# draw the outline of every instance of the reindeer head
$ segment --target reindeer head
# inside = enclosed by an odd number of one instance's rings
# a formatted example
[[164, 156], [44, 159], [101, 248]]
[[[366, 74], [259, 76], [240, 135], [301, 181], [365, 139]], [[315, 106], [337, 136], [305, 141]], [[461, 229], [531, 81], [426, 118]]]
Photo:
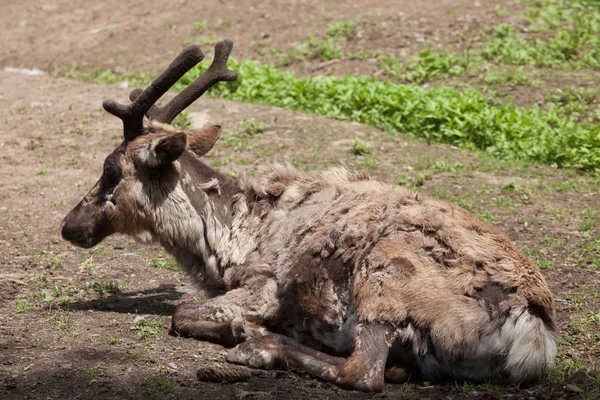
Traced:
[[[103, 103], [104, 109], [122, 120], [124, 127], [124, 141], [105, 159], [103, 173], [98, 182], [76, 207], [65, 217], [61, 229], [62, 237], [80, 247], [92, 247], [108, 236], [117, 232], [135, 235], [140, 232], [150, 230], [144, 217], [144, 207], [151, 201], [161, 201], [151, 196], [165, 196], [181, 177], [182, 164], [186, 158], [188, 163], [207, 153], [219, 138], [220, 127], [216, 126], [188, 132], [179, 131], [169, 125], [176, 116], [197, 99], [213, 85], [220, 81], [235, 81], [238, 75], [225, 67], [233, 46], [232, 40], [225, 40], [216, 44], [214, 60], [206, 72], [163, 107], [158, 107], [154, 105], [166, 91], [189, 70], [205, 57], [197, 45], [187, 46], [174, 60], [167, 69], [144, 90], [136, 89], [130, 93], [131, 104], [125, 106], [107, 98]], [[151, 121], [144, 127], [144, 115]]]

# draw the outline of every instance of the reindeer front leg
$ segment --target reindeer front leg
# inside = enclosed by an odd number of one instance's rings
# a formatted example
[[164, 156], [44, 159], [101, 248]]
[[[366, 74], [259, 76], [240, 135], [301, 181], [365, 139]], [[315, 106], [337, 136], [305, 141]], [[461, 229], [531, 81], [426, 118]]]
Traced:
[[227, 357], [228, 361], [257, 368], [271, 369], [273, 368], [297, 370], [350, 389], [379, 392], [383, 390], [385, 368], [389, 349], [388, 344], [392, 330], [388, 325], [357, 325], [355, 332], [355, 348], [353, 352], [348, 358], [334, 357], [302, 345], [290, 338], [282, 335], [274, 334], [247, 341], [232, 349]]
[[267, 282], [261, 290], [255, 287], [249, 288], [243, 287], [232, 290], [222, 295], [200, 303], [185, 303], [178, 306], [172, 317], [172, 334], [208, 341], [228, 347], [233, 347], [249, 338], [262, 336], [265, 330], [261, 325], [275, 317], [277, 301], [275, 295], [274, 282]]

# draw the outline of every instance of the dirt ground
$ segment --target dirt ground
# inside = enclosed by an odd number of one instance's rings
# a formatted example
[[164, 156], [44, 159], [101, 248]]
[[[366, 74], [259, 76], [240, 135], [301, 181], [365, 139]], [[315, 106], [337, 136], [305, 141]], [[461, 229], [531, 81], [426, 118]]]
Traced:
[[[231, 384], [197, 382], [194, 374], [198, 366], [224, 362], [225, 348], [208, 343], [168, 336], [169, 317], [178, 303], [194, 300], [197, 294], [158, 246], [142, 246], [125, 237], [112, 237], [92, 250], [76, 249], [59, 236], [60, 221], [97, 181], [104, 159], [122, 139], [120, 121], [101, 110], [102, 98], [127, 99], [128, 89], [84, 83], [45, 75], [34, 76], [5, 70], [0, 72], [0, 303], [0, 399], [136, 399], [319, 398], [326, 399], [365, 398], [465, 399], [600, 398], [600, 390], [584, 373], [568, 374], [577, 364], [593, 369], [600, 361], [600, 276], [593, 257], [600, 257], [598, 213], [600, 190], [597, 179], [550, 168], [519, 167], [446, 146], [430, 146], [356, 124], [297, 114], [280, 109], [204, 98], [190, 107], [195, 124], [210, 122], [222, 124], [225, 134], [234, 137], [241, 129], [240, 121], [253, 118], [264, 124], [264, 132], [241, 143], [232, 140], [217, 146], [207, 162], [230, 174], [251, 174], [263, 164], [287, 161], [306, 169], [319, 169], [342, 162], [384, 181], [418, 186], [423, 192], [453, 201], [492, 221], [542, 266], [555, 296], [562, 339], [557, 362], [569, 376], [555, 376], [530, 387], [502, 387], [464, 383], [387, 385], [383, 395], [371, 395], [345, 391], [332, 385], [289, 372], [258, 371], [249, 381]], [[207, 20], [201, 37], [231, 37], [237, 45], [233, 53], [238, 59], [266, 57], [261, 42], [282, 48], [335, 21], [370, 15], [376, 25], [385, 22], [394, 28], [383, 33], [370, 30], [354, 46], [370, 49], [389, 49], [407, 57], [417, 52], [424, 41], [456, 45], [487, 25], [512, 18], [493, 13], [496, 2], [516, 12], [519, 4], [486, 0], [394, 1], [212, 1], [37, 1], [25, 0], [0, 5], [0, 67], [38, 68], [51, 73], [57, 66], [145, 71], [163, 68], [190, 37], [200, 35], [197, 22]], [[372, 71], [369, 59], [339, 62], [325, 72], [329, 73]], [[374, 145], [372, 155], [356, 156], [350, 153], [354, 137]], [[294, 67], [313, 74], [317, 65], [309, 64]]]
[[[99, 3], [91, 3], [84, 0], [63, 0], [47, 1], [26, 0], [2, 5], [0, 38], [3, 44], [0, 54], [0, 65], [10, 65], [14, 67], [34, 65], [45, 70], [57, 65], [72, 65], [114, 69], [120, 71], [156, 69], [157, 63], [170, 61], [172, 54], [193, 38], [210, 43], [215, 38], [230, 37], [236, 42], [235, 58], [259, 57], [263, 46], [284, 48], [335, 21], [346, 21], [361, 17], [371, 18], [373, 23], [386, 22], [389, 28], [379, 33], [369, 30], [357, 38], [356, 47], [386, 50], [406, 49], [403, 54], [412, 55], [421, 51], [424, 43], [451, 43], [466, 40], [464, 32], [473, 32], [500, 20], [492, 11], [496, 4], [501, 3], [509, 10], [518, 9], [517, 3], [488, 0], [448, 0], [415, 2], [410, 0], [336, 1], [303, 0], [275, 1], [242, 0], [231, 2], [212, 0], [204, 1], [178, 0], [172, 3], [155, 0], [143, 1], [126, 1], [110, 0]], [[195, 23], [206, 21], [200, 30]]]

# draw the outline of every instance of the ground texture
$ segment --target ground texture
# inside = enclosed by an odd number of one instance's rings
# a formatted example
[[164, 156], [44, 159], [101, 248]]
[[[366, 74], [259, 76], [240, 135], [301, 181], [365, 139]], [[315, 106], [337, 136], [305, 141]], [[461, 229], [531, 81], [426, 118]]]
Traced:
[[[495, 1], [327, 1], [298, 0], [285, 2], [257, 1], [220, 2], [102, 1], [25, 1], [0, 6], [0, 67], [38, 68], [48, 73], [36, 76], [5, 70], [0, 72], [0, 333], [0, 397], [4, 399], [115, 398], [193, 398], [197, 399], [254, 398], [370, 398], [374, 396], [341, 390], [335, 386], [288, 372], [259, 371], [249, 381], [231, 384], [198, 382], [194, 374], [199, 366], [224, 364], [225, 349], [217, 345], [168, 336], [169, 317], [178, 303], [194, 300], [196, 293], [171, 260], [159, 247], [141, 246], [124, 237], [113, 236], [92, 250], [76, 249], [59, 238], [60, 221], [97, 181], [104, 158], [121, 140], [120, 121], [101, 110], [102, 98], [126, 99], [129, 89], [52, 77], [56, 67], [109, 68], [118, 71], [154, 71], [163, 67], [190, 37], [208, 43], [215, 38], [230, 37], [236, 42], [235, 57], [270, 61], [269, 47], [282, 49], [333, 22], [367, 16], [369, 20], [351, 47], [395, 52], [399, 58], [417, 55], [425, 41], [453, 48], [462, 46], [488, 25], [508, 21], [521, 10], [518, 4], [501, 2], [507, 13], [494, 12]], [[557, 300], [557, 321], [562, 337], [556, 371], [545, 381], [529, 387], [502, 387], [464, 383], [387, 385], [383, 394], [374, 397], [467, 399], [600, 398], [599, 382], [579, 370], [582, 365], [591, 370], [600, 362], [600, 250], [599, 221], [600, 187], [596, 178], [551, 168], [521, 167], [447, 146], [429, 145], [360, 125], [293, 113], [282, 109], [204, 98], [190, 107], [193, 124], [217, 123], [223, 126], [225, 138], [206, 160], [229, 174], [250, 174], [270, 162], [291, 162], [302, 169], [319, 169], [342, 162], [382, 180], [416, 187], [425, 193], [447, 199], [493, 221], [542, 267]], [[375, 63], [368, 58], [291, 62], [285, 66], [301, 74], [378, 73]], [[536, 91], [527, 89], [515, 96], [525, 104], [535, 103]], [[352, 151], [356, 139], [373, 147], [367, 152]]]

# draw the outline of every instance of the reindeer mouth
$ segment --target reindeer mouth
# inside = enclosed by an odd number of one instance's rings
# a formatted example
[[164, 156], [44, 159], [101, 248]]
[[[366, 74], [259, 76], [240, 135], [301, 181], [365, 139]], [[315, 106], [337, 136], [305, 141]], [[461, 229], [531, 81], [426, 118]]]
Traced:
[[85, 234], [83, 240], [75, 241], [70, 241], [70, 243], [78, 247], [80, 247], [86, 249], [91, 248], [101, 241], [96, 242], [93, 237], [90, 236], [92, 235]]
[[61, 235], [63, 239], [78, 247], [85, 248], [90, 248], [99, 243], [108, 236], [115, 232], [106, 211], [115, 209], [116, 205], [111, 195], [106, 197], [107, 199], [102, 208], [98, 209], [91, 215], [81, 212], [81, 209], [75, 208], [63, 221], [61, 228]]
[[104, 235], [96, 233], [91, 230], [81, 231], [71, 229], [63, 223], [61, 231], [62, 238], [68, 241], [73, 245], [83, 248], [90, 248], [94, 246], [102, 240], [109, 235]]
[[89, 231], [84, 232], [80, 232], [77, 236], [70, 236], [63, 228], [62, 233], [63, 238], [68, 241], [76, 247], [85, 248], [85, 249], [90, 248], [96, 245], [113, 233], [112, 229], [109, 227], [102, 226]]

